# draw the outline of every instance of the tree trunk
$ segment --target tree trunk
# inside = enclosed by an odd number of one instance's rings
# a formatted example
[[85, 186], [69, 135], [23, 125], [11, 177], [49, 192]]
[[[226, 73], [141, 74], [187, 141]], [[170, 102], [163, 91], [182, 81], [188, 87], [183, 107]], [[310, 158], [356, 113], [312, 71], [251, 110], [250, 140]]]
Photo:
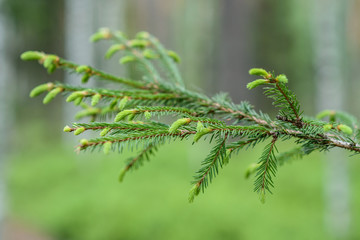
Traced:
[[[3, 239], [3, 225], [6, 214], [6, 184], [4, 176], [4, 169], [6, 162], [9, 146], [10, 148], [9, 140], [10, 132], [14, 116], [11, 98], [13, 89], [11, 83], [15, 82], [14, 81], [14, 73], [12, 63], [10, 59], [8, 51], [9, 49], [9, 36], [12, 36], [11, 25], [4, 16], [0, 14], [0, 84], [0, 153], [0, 239]], [[0, 6], [3, 4], [1, 0], [0, 1]]]
[[[315, 9], [314, 16], [316, 16], [314, 33], [316, 62], [315, 63], [317, 86], [317, 96], [318, 110], [331, 109], [340, 110], [344, 107], [345, 95], [344, 87], [345, 81], [341, 62], [344, 54], [342, 45], [344, 41], [344, 35], [342, 32], [344, 20], [343, 19], [345, 6], [347, 1], [327, 0], [317, 0], [315, 4]], [[324, 182], [325, 186], [325, 192], [326, 212], [325, 218], [327, 229], [331, 235], [337, 239], [343, 239], [347, 237], [349, 233], [350, 218], [349, 203], [348, 162], [342, 151], [337, 149], [331, 151], [327, 156]]]

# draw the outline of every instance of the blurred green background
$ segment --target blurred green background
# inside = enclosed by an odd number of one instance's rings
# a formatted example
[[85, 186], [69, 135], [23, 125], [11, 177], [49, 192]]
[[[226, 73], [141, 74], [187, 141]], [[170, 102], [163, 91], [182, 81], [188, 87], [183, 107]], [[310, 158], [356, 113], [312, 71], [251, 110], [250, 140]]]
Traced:
[[[89, 64], [120, 75], [137, 74], [129, 69], [120, 69], [116, 60], [104, 60], [103, 55], [109, 43], [91, 44], [87, 38], [101, 26], [122, 30], [131, 36], [144, 29], [156, 36], [169, 48], [177, 51], [182, 58], [180, 68], [187, 86], [192, 89], [199, 89], [209, 95], [220, 91], [229, 92], [234, 101], [249, 100], [257, 109], [275, 114], [274, 110], [258, 89], [250, 92], [244, 86], [253, 79], [247, 75], [250, 67], [261, 67], [288, 75], [290, 88], [296, 92], [306, 115], [314, 115], [321, 107], [343, 109], [359, 116], [358, 100], [360, 55], [360, 0], [222, 0], [52, 0], [0, 0], [0, 115], [1, 203], [0, 210], [2, 239], [110, 240], [131, 239], [360, 239], [360, 176], [357, 171], [360, 167], [359, 156], [348, 158], [349, 153], [340, 153], [342, 170], [328, 163], [329, 153], [316, 153], [279, 168], [274, 195], [267, 198], [266, 204], [261, 204], [253, 190], [253, 181], [244, 179], [244, 169], [259, 157], [262, 146], [235, 156], [205, 192], [191, 204], [186, 201], [192, 176], [211, 147], [206, 143], [176, 142], [161, 148], [157, 155], [140, 169], [127, 175], [123, 183], [119, 185], [117, 178], [125, 160], [132, 153], [104, 155], [100, 153], [76, 155], [72, 147], [79, 140], [62, 132], [63, 126], [72, 122], [73, 110], [60, 98], [45, 106], [41, 104], [42, 98], [28, 99], [29, 91], [38, 84], [52, 80], [74, 82], [73, 77], [58, 71], [50, 77], [39, 64], [19, 61], [20, 54], [27, 50], [38, 50], [56, 54], [83, 64]], [[287, 142], [278, 147], [280, 151], [290, 149], [293, 143]], [[329, 193], [328, 186], [336, 186], [341, 194]], [[332, 170], [343, 172], [339, 176], [329, 174]]]

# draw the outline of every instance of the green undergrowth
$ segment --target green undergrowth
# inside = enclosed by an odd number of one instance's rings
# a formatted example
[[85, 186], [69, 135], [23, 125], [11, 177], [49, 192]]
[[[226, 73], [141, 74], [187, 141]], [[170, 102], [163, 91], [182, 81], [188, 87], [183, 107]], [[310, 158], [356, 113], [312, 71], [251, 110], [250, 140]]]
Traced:
[[[12, 155], [8, 165], [9, 199], [12, 217], [23, 221], [30, 222], [59, 239], [75, 240], [124, 239], [328, 239], [324, 226], [323, 175], [323, 162], [317, 153], [283, 166], [288, 171], [280, 171], [276, 179], [275, 194], [268, 200], [266, 205], [260, 204], [257, 195], [252, 193], [253, 180], [244, 178], [245, 168], [261, 154], [262, 146], [258, 146], [250, 151], [244, 152], [230, 160], [231, 167], [224, 167], [225, 173], [218, 177], [205, 197], [200, 195], [198, 201], [189, 205], [186, 195], [189, 188], [189, 181], [210, 147], [206, 142], [193, 146], [188, 142], [176, 142], [164, 148], [160, 148], [157, 156], [151, 159], [151, 163], [125, 176], [124, 181], [120, 184], [117, 179], [126, 159], [131, 154], [119, 155], [115, 153], [104, 156], [102, 152], [93, 154], [87, 153], [75, 154], [69, 146], [64, 146], [58, 142], [44, 141], [39, 137], [36, 141], [22, 146], [18, 152]], [[352, 196], [352, 211], [354, 215], [353, 227], [359, 223], [359, 206], [354, 203], [360, 202], [359, 189], [360, 176], [353, 170], [360, 167], [358, 161], [350, 161]], [[360, 237], [360, 233], [354, 228], [352, 232], [354, 237]], [[293, 146], [279, 144], [279, 149], [287, 149]]]

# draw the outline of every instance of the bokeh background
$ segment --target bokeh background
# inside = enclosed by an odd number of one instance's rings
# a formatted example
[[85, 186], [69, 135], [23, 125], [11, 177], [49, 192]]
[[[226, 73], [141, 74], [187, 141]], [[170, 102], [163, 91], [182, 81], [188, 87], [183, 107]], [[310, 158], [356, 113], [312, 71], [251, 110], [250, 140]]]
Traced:
[[[200, 195], [192, 205], [186, 202], [192, 176], [211, 147], [204, 143], [195, 146], [188, 142], [177, 142], [162, 148], [150, 163], [128, 175], [122, 185], [117, 182], [118, 174], [129, 154], [105, 156], [101, 153], [75, 155], [72, 147], [79, 140], [62, 132], [63, 126], [72, 122], [74, 111], [60, 97], [44, 107], [40, 98], [29, 99], [28, 94], [35, 85], [52, 80], [72, 82], [79, 80], [58, 70], [50, 77], [40, 65], [33, 62], [20, 62], [19, 55], [26, 50], [38, 50], [56, 54], [83, 64], [89, 64], [119, 75], [137, 74], [128, 69], [120, 68], [116, 60], [104, 60], [104, 51], [109, 47], [108, 43], [91, 44], [88, 37], [102, 26], [122, 30], [132, 37], [136, 32], [145, 30], [156, 36], [169, 48], [177, 51], [182, 58], [180, 68], [187, 86], [210, 95], [220, 91], [229, 92], [234, 101], [248, 100], [259, 110], [275, 114], [274, 110], [259, 88], [249, 92], [244, 86], [253, 79], [247, 75], [250, 67], [261, 67], [288, 75], [290, 88], [296, 92], [306, 115], [313, 115], [325, 108], [348, 111], [359, 117], [360, 113], [358, 92], [360, 88], [360, 0], [107, 0], [0, 0], [0, 217], [1, 239], [12, 240], [32, 239], [36, 240], [163, 239], [360, 239], [360, 160], [358, 156], [349, 157], [346, 152], [315, 153], [301, 160], [295, 160], [279, 169], [274, 193], [263, 206], [253, 191], [252, 181], [244, 180], [244, 169], [259, 157], [262, 147], [240, 154], [232, 159], [230, 165], [222, 171], [205, 193]], [[292, 142], [279, 145], [280, 151], [292, 148]]]

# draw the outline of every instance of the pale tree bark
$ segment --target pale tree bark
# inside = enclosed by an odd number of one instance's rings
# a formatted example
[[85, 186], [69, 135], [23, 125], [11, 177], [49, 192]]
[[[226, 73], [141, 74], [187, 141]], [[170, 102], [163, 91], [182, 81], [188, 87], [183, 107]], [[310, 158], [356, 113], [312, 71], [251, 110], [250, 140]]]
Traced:
[[218, 11], [221, 11], [221, 25], [219, 35], [219, 42], [218, 46], [219, 56], [217, 79], [217, 85], [225, 92], [229, 92], [235, 101], [246, 100], [253, 102], [254, 98], [254, 94], [249, 91], [245, 88], [249, 78], [248, 73], [249, 69], [253, 67], [253, 55], [252, 51], [253, 47], [253, 40], [251, 35], [254, 23], [253, 18], [256, 5], [254, 1], [241, 1], [223, 0]]
[[[342, 64], [342, 60], [345, 54], [343, 48], [344, 36], [343, 32], [344, 26], [344, 18], [347, 1], [327, 0], [318, 0], [315, 2], [314, 23], [315, 62], [317, 93], [318, 110], [329, 109], [341, 110], [344, 106], [345, 98], [345, 89], [346, 79], [343, 78], [344, 74]], [[336, 149], [327, 154], [324, 182], [325, 196], [325, 223], [328, 231], [335, 239], [346, 239], [349, 234], [350, 221], [351, 219], [349, 208], [349, 190], [348, 167], [348, 161], [343, 152]]]
[[[65, 57], [77, 63], [88, 65], [95, 66], [106, 71], [115, 72], [118, 68], [119, 70], [117, 61], [112, 61], [104, 63], [104, 56], [106, 48], [110, 44], [96, 43], [98, 44], [90, 43], [89, 40], [90, 36], [101, 27], [108, 27], [112, 29], [120, 29], [123, 27], [125, 7], [125, 1], [107, 0], [98, 1], [92, 0], [66, 0], [65, 5]], [[65, 104], [65, 124], [73, 123], [75, 112], [80, 109], [74, 107], [69, 104]], [[80, 78], [79, 76], [67, 74], [64, 81], [75, 86], [80, 84]], [[97, 84], [93, 81], [88, 81], [87, 86], [94, 86]], [[66, 141], [70, 141], [69, 140], [66, 136]]]
[[[94, 65], [94, 51], [93, 44], [89, 43], [89, 38], [94, 32], [93, 28], [94, 26], [94, 0], [65, 0], [65, 18], [65, 45], [64, 49], [66, 58], [78, 63], [88, 65]], [[74, 116], [77, 111], [75, 107], [70, 104], [65, 104], [64, 115], [65, 124], [69, 124], [74, 121]], [[65, 78], [65, 82], [72, 85], [80, 85], [80, 77], [73, 74], [66, 74]], [[73, 137], [71, 141], [68, 135], [65, 135], [65, 142], [73, 143]], [[91, 81], [87, 84], [91, 86]]]
[[[10, 23], [0, 12], [0, 82], [0, 149], [0, 239], [3, 239], [3, 232], [4, 222], [6, 214], [6, 184], [4, 176], [4, 170], [8, 153], [9, 153], [10, 142], [11, 140], [11, 135], [10, 131], [14, 116], [13, 107], [11, 107], [12, 101], [11, 101], [13, 94], [11, 93], [13, 89], [11, 83], [15, 82], [14, 81], [14, 67], [13, 67], [8, 53], [9, 47], [9, 38], [12, 34], [12, 28]], [[2, 0], [0, 0], [0, 5], [2, 5]]]

